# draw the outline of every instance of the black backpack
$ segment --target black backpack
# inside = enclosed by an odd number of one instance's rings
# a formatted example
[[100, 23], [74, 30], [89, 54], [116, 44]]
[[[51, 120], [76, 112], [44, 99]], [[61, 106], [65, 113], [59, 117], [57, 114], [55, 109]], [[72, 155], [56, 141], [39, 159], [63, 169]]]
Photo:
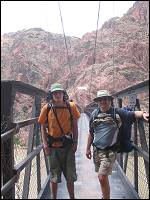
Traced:
[[[123, 120], [122, 123], [121, 127], [119, 129], [118, 138], [119, 142], [119, 146], [118, 153], [125, 153], [123, 152], [127, 153], [130, 152], [134, 149], [133, 145], [133, 141], [131, 140], [131, 136], [133, 121], [127, 121]], [[123, 108], [124, 110], [133, 111], [131, 108], [126, 107]]]
[[[133, 122], [131, 121], [132, 122], [122, 120], [122, 124], [120, 128], [119, 129], [118, 123], [116, 118], [116, 114], [119, 114], [115, 112], [117, 108], [114, 108], [113, 106], [112, 110], [111, 114], [110, 112], [112, 118], [113, 118], [117, 125], [119, 130], [116, 142], [114, 145], [109, 148], [110, 149], [117, 152], [118, 153], [123, 153], [123, 152], [127, 153], [132, 151], [133, 149], [133, 141], [131, 139], [131, 133]], [[97, 109], [94, 113], [92, 119], [93, 120], [97, 117], [99, 113], [101, 113], [100, 109], [98, 107]], [[122, 108], [125, 110], [130, 110], [131, 112], [131, 109], [127, 109], [126, 107]], [[91, 122], [90, 127], [92, 124]]]

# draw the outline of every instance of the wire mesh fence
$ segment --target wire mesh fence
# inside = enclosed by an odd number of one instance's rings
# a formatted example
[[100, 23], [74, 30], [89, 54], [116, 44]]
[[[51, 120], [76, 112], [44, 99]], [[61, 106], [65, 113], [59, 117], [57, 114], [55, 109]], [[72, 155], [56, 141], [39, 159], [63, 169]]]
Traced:
[[[25, 187], [29, 187], [29, 192], [28, 199], [36, 199], [38, 195], [37, 186], [37, 168], [38, 168], [37, 164], [36, 157], [32, 160], [31, 165], [31, 173], [29, 179], [30, 177], [29, 185], [24, 185], [25, 173], [25, 169], [20, 172], [19, 178], [15, 185], [15, 199], [22, 199], [23, 195], [23, 187], [25, 191], [26, 190], [28, 189]], [[15, 152], [14, 150], [15, 162], [16, 164], [20, 163], [25, 157], [26, 159], [27, 153], [27, 149], [26, 147], [22, 147], [15, 145]], [[42, 187], [47, 177], [46, 165], [45, 164], [44, 154], [43, 149], [40, 153], [40, 165], [41, 183], [41, 187]]]
[[[149, 189], [147, 180], [146, 175], [144, 164], [144, 160], [143, 158], [139, 156], [138, 159], [138, 194], [141, 199], [149, 199]], [[134, 159], [133, 152], [132, 152], [128, 154], [130, 155], [129, 156], [128, 159], [126, 175], [130, 181], [133, 186], [134, 187], [135, 187], [134, 182]]]

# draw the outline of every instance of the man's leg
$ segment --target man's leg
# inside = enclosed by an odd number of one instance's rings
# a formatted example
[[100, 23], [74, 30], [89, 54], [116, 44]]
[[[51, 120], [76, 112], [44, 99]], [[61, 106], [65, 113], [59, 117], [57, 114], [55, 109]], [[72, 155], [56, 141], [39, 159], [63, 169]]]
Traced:
[[67, 188], [69, 193], [70, 199], [75, 199], [74, 194], [74, 182], [67, 182]]
[[115, 161], [117, 154], [118, 153], [111, 151], [106, 152], [108, 151], [104, 152], [101, 152], [99, 153], [99, 157], [101, 157], [100, 160], [101, 161], [100, 164], [98, 172], [99, 173], [98, 178], [100, 183], [103, 196], [103, 199], [110, 199], [110, 187], [109, 182], [108, 175], [111, 175], [112, 173], [113, 165]]
[[50, 183], [51, 193], [51, 199], [56, 199], [57, 197], [57, 183], [52, 182]]
[[110, 199], [110, 189], [108, 176], [100, 175], [98, 175], [99, 180], [101, 187], [103, 198], [104, 199]]
[[75, 199], [74, 188], [74, 183], [77, 179], [76, 169], [75, 158], [75, 154], [72, 150], [72, 146], [69, 146], [68, 148], [67, 155], [66, 164], [66, 168], [64, 169], [64, 173], [67, 183], [67, 187], [70, 199]]

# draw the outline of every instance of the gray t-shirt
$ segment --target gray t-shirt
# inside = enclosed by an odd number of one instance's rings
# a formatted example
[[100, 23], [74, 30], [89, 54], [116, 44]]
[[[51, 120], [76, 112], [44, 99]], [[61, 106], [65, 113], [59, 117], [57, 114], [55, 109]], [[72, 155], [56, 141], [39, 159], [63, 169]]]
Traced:
[[[94, 138], [93, 142], [95, 146], [101, 149], [103, 149], [109, 146], [112, 146], [115, 142], [116, 144], [118, 132], [118, 127], [116, 123], [112, 117], [111, 118], [110, 114], [102, 113], [100, 114], [99, 114], [97, 118], [99, 119], [95, 126], [94, 131]], [[102, 119], [101, 117], [102, 114]]]
[[[92, 133], [94, 136], [93, 144], [98, 148], [103, 149], [107, 147], [111, 146], [116, 143], [119, 130], [118, 126], [119, 128], [122, 124], [120, 116], [118, 114], [114, 113], [116, 115], [116, 119], [114, 121], [114, 116], [110, 113], [106, 112], [108, 113], [99, 113], [95, 119], [94, 117], [93, 125], [93, 129]], [[117, 124], [116, 122], [117, 120]]]

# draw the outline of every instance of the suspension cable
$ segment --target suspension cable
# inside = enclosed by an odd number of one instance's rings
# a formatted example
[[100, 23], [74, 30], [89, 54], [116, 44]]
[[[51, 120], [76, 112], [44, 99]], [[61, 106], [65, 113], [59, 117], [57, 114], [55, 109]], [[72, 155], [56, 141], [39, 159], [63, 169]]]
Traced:
[[[48, 38], [49, 50], [49, 60], [48, 60], [50, 68], [52, 72], [52, 81], [54, 78], [54, 68], [52, 66], [52, 60], [51, 47], [51, 39], [50, 34]], [[47, 87], [48, 86], [49, 86], [50, 81], [49, 79]]]
[[92, 69], [94, 69], [94, 65], [96, 60], [96, 50], [97, 40], [98, 26], [99, 19], [100, 7], [100, 0], [99, 3], [98, 12], [97, 23], [96, 34], [95, 39], [94, 50], [93, 59], [93, 63], [91, 73], [90, 86], [89, 91], [89, 95], [92, 100], [91, 93], [91, 89], [93, 74], [94, 70]]
[[[70, 75], [69, 73], [70, 77], [73, 77], [72, 69], [70, 64], [70, 60], [68, 50], [66, 38], [64, 29], [63, 20], [61, 12], [60, 4], [58, 0], [58, 3], [59, 10], [61, 21], [63, 32], [65, 43], [65, 45], [67, 53], [67, 58], [70, 71]], [[73, 88], [76, 99], [78, 101], [77, 95], [76, 94], [74, 85], [73, 84]], [[68, 81], [67, 79], [67, 83], [66, 90], [68, 87]]]
[[[113, 87], [115, 91], [115, 69], [114, 65], [115, 61], [114, 52], [114, 17], [113, 15], [112, 28], [112, 42], [113, 54], [113, 58], [112, 56], [113, 60], [112, 63], [113, 61]], [[114, 0], [113, 2], [113, 14], [114, 12]]]
[[[49, 66], [52, 73], [51, 72], [52, 75], [50, 80], [49, 77], [50, 72], [49, 71], [46, 75], [48, 76], [48, 80], [45, 86], [49, 91], [49, 86], [51, 82], [51, 79], [53, 82], [54, 76], [54, 68], [52, 66], [52, 60], [51, 47], [52, 43], [51, 45], [51, 33], [49, 32], [47, 32], [48, 35], [47, 36], [48, 50], [49, 51], [48, 56], [47, 63], [48, 61], [48, 66]], [[48, 20], [46, 24], [47, 26], [47, 31], [48, 29]]]

